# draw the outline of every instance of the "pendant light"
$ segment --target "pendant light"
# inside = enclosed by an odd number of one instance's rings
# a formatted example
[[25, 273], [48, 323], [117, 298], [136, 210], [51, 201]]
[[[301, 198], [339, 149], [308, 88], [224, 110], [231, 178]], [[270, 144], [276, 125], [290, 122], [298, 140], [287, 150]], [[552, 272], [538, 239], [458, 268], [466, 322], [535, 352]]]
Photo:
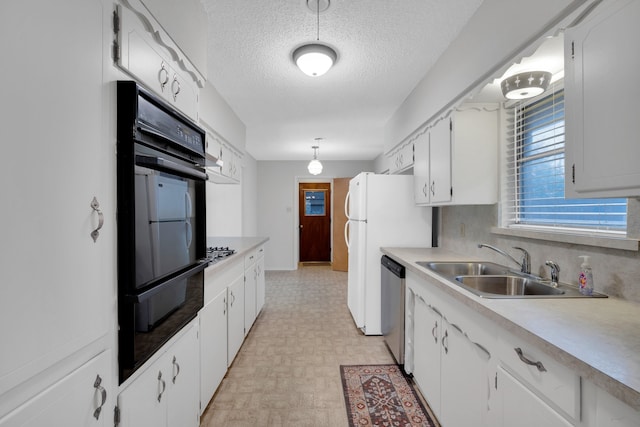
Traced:
[[[333, 65], [337, 59], [337, 54], [331, 47], [318, 43], [310, 43], [301, 46], [294, 50], [292, 55], [294, 61], [301, 71], [312, 77], [316, 77], [325, 74]], [[323, 2], [323, 11], [329, 8], [330, 0], [307, 0], [307, 7], [311, 8], [315, 6], [317, 21], [317, 37], [316, 41], [319, 42], [319, 23], [320, 3]]]
[[322, 172], [323, 168], [323, 166], [319, 160], [317, 160], [317, 151], [319, 147], [319, 146], [315, 145], [311, 147], [314, 151], [314, 155], [313, 159], [309, 162], [308, 167], [308, 172], [313, 175], [318, 175]]
[[531, 71], [529, 72], [522, 72], [511, 76], [505, 79], [501, 83], [501, 88], [504, 96], [508, 99], [524, 99], [536, 96], [542, 93], [548, 88], [552, 75], [550, 72], [542, 71]]

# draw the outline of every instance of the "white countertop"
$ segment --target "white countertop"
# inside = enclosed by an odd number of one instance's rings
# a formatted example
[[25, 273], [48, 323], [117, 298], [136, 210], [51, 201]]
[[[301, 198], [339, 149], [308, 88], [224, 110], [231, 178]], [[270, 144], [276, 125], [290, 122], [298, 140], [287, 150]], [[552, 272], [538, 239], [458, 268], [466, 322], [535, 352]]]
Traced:
[[218, 237], [208, 236], [206, 241], [207, 247], [228, 247], [236, 250], [236, 253], [212, 264], [207, 268], [215, 270], [221, 269], [242, 257], [248, 252], [262, 244], [266, 243], [269, 239], [268, 237]]
[[408, 269], [426, 278], [436, 279], [437, 287], [461, 303], [482, 314], [509, 331], [546, 351], [550, 356], [634, 408], [640, 411], [640, 304], [615, 298], [502, 299], [491, 299], [481, 298], [453, 284], [429, 270], [418, 265], [415, 261], [471, 261], [479, 259], [436, 248], [381, 248], [382, 252], [404, 265]]

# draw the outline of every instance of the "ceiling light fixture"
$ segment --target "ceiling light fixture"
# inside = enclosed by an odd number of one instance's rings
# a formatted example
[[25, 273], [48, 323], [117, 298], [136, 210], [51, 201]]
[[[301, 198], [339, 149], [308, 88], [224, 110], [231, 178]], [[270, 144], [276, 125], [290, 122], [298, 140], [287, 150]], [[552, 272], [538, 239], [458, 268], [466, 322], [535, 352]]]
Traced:
[[[301, 71], [310, 76], [315, 77], [325, 74], [333, 65], [337, 59], [337, 53], [331, 47], [318, 43], [310, 43], [301, 46], [294, 50], [292, 55], [294, 61]], [[324, 10], [328, 9], [331, 0], [307, 0], [307, 7], [312, 10], [316, 10], [317, 22], [317, 40], [319, 43], [319, 17], [321, 2]]]
[[542, 71], [532, 71], [528, 72], [521, 72], [504, 79], [501, 83], [502, 94], [508, 99], [524, 99], [533, 97], [543, 93], [548, 88], [552, 75], [550, 72]]
[[[311, 147], [314, 151], [314, 155], [313, 159], [309, 162], [308, 167], [308, 172], [313, 175], [318, 175], [322, 172], [323, 168], [323, 166], [319, 160], [317, 160], [317, 151], [319, 147], [319, 146], [315, 145]], [[316, 138], [316, 142], [317, 141], [321, 140], [321, 138]]]

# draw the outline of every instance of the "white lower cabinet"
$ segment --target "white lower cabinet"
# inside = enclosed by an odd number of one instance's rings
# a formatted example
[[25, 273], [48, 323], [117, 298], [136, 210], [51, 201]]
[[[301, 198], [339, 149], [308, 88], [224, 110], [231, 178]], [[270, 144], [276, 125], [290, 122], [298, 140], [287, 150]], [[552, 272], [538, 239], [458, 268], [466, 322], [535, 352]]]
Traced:
[[113, 411], [114, 397], [109, 395], [111, 388], [111, 354], [108, 350], [98, 355], [4, 417], [0, 421], [0, 427], [33, 427], [48, 426], [83, 427], [103, 427], [113, 425]]
[[228, 311], [227, 315], [228, 329], [228, 335], [227, 362], [229, 367], [232, 363], [244, 340], [245, 336], [245, 316], [244, 312], [245, 308], [244, 285], [244, 276], [240, 275], [228, 286]]
[[[549, 355], [530, 344], [504, 331], [500, 331], [498, 342], [497, 358], [499, 366], [498, 371], [502, 370], [507, 372], [533, 395], [537, 395], [539, 399], [532, 399], [522, 400], [516, 408], [503, 404], [505, 399], [511, 399], [512, 387], [508, 384], [503, 384], [498, 376], [497, 380], [494, 384], [498, 406], [503, 402], [501, 412], [513, 413], [518, 411], [522, 411], [523, 418], [529, 411], [556, 413], [558, 418], [564, 417], [572, 422], [580, 422], [581, 394], [580, 377], [572, 370], [554, 360]], [[543, 412], [541, 406], [545, 406]]]
[[435, 415], [443, 426], [483, 425], [487, 417], [490, 379], [491, 336], [482, 334], [482, 321], [469, 313], [464, 313], [443, 295], [437, 295], [433, 290], [427, 291], [427, 287], [415, 280], [410, 272], [406, 275], [410, 293], [413, 297], [413, 337], [408, 338], [414, 342], [412, 363], [414, 379]]
[[[520, 381], [507, 372], [502, 367], [498, 367], [497, 372], [497, 376], [499, 407], [497, 417], [500, 426], [537, 427], [541, 426], [550, 427], [567, 427], [573, 425], [561, 416]], [[602, 426], [610, 426], [610, 424], [602, 424]]]
[[265, 304], [266, 292], [266, 280], [264, 270], [265, 263], [264, 256], [264, 246], [260, 246], [256, 252], [257, 256], [256, 267], [256, 274], [257, 278], [256, 281], [256, 317], [260, 312]]
[[225, 375], [228, 366], [227, 361], [227, 342], [228, 338], [227, 327], [227, 290], [225, 286], [222, 291], [204, 306], [199, 315], [200, 323], [200, 413], [203, 413]]
[[199, 423], [199, 370], [200, 366], [198, 336], [198, 322], [194, 321], [184, 329], [183, 333], [174, 341], [161, 350], [163, 352], [157, 360], [150, 365], [121, 392], [118, 398], [118, 409], [120, 420], [119, 427], [157, 427], [164, 426], [197, 427]]
[[256, 251], [252, 251], [245, 256], [244, 267], [245, 268], [244, 277], [245, 307], [244, 313], [245, 317], [244, 325], [245, 331], [245, 335], [248, 334], [256, 317], [257, 282], [256, 257]]
[[415, 325], [413, 355], [413, 371], [414, 379], [437, 418], [440, 418], [440, 393], [441, 351], [440, 346], [442, 323], [442, 316], [426, 303], [423, 297], [412, 292], [414, 296], [414, 313]]

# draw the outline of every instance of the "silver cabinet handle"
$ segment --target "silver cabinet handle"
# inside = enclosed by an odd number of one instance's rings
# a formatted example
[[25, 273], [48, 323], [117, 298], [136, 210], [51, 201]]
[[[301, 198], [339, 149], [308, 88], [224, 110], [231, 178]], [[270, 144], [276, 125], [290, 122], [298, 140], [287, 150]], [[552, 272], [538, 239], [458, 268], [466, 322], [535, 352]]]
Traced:
[[169, 73], [166, 67], [166, 64], [162, 60], [160, 69], [158, 72], [158, 78], [160, 85], [162, 93], [163, 92], [165, 87], [168, 82], [169, 78]]
[[175, 368], [175, 372], [176, 372], [172, 379], [172, 383], [175, 384], [177, 376], [180, 374], [180, 366], [177, 362], [177, 360], [176, 356], [174, 356], [172, 362]]
[[448, 354], [448, 330], [445, 330], [444, 336], [442, 338], [442, 344], [445, 351], [445, 354]]
[[97, 376], [93, 386], [97, 390], [101, 393], [101, 402], [100, 406], [96, 408], [93, 414], [97, 421], [98, 420], [102, 409], [106, 402], [107, 397], [107, 393], [105, 389], [101, 385], [102, 380], [100, 376], [98, 374]]
[[177, 100], [177, 96], [180, 92], [181, 89], [180, 84], [180, 83], [177, 78], [177, 75], [174, 75], [173, 80], [171, 87], [172, 92], [174, 100], [175, 101]]
[[94, 196], [93, 200], [92, 200], [90, 205], [94, 212], [97, 212], [98, 216], [98, 224], [97, 228], [93, 230], [90, 234], [90, 235], [95, 243], [96, 242], [99, 236], [99, 230], [103, 227], [104, 223], [104, 215], [100, 209], [100, 207], [99, 202], [98, 202], [96, 197]]
[[539, 372], [545, 372], [547, 371], [543, 364], [539, 361], [535, 362], [525, 357], [521, 348], [514, 348], [515, 351], [518, 356], [522, 362], [528, 365], [535, 366], [536, 366]]
[[227, 311], [227, 300], [225, 296], [223, 299], [223, 315], [225, 315], [226, 317]]
[[235, 301], [235, 299], [236, 299], [234, 294], [233, 293], [232, 291], [231, 294], [232, 299], [230, 303], [230, 305], [232, 308]]
[[432, 335], [436, 344], [437, 344], [438, 340], [437, 333], [438, 323], [439, 322], [435, 321], [434, 326], [432, 330]]
[[162, 385], [162, 388], [157, 398], [158, 402], [162, 401], [161, 400], [161, 398], [164, 393], [166, 389], [166, 383], [162, 378], [162, 373], [163, 372], [159, 371], [158, 378], [159, 384]]
[[432, 181], [432, 183], [430, 187], [431, 194], [434, 196], [435, 196], [435, 181]]

